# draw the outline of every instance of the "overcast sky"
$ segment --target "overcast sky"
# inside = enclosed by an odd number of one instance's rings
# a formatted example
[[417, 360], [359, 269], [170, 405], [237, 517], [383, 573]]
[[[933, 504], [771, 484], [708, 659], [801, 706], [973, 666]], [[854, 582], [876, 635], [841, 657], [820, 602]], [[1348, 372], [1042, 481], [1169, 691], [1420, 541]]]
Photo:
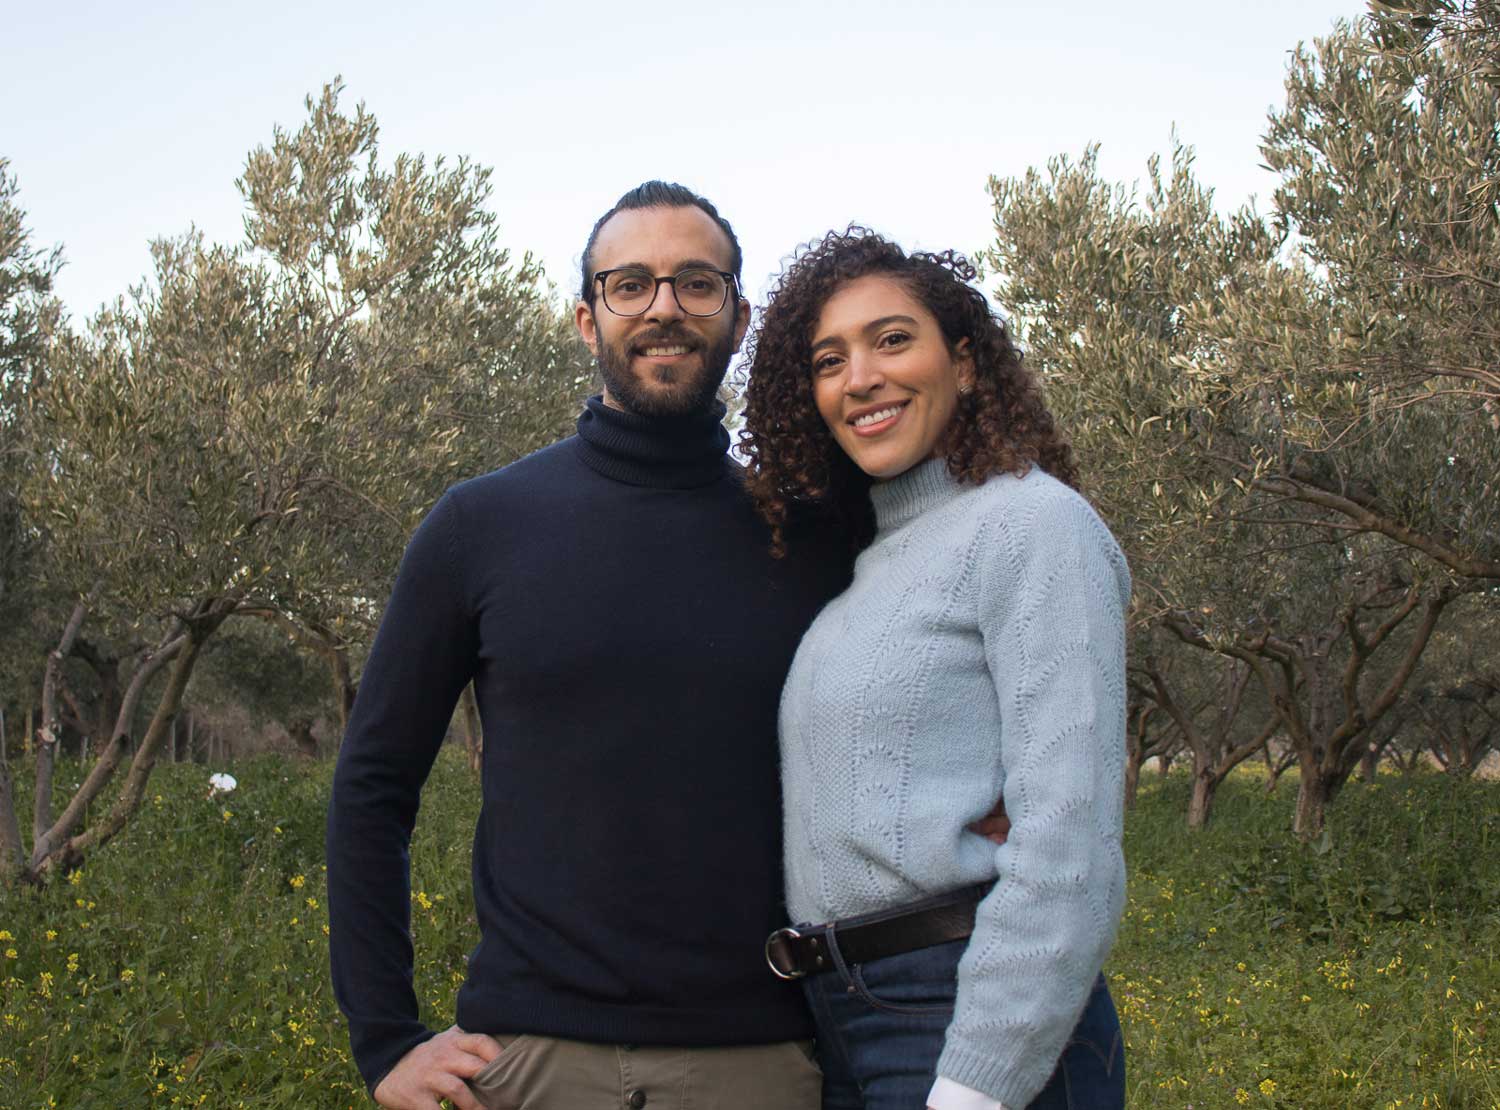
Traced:
[[1263, 0], [1256, 5], [1177, 0], [1073, 0], [1052, 10], [1008, 0], [722, 4], [626, 2], [325, 4], [69, 3], [10, 5], [0, 46], [0, 155], [10, 159], [36, 245], [62, 244], [67, 261], [57, 289], [77, 321], [147, 273], [149, 240], [197, 226], [218, 242], [241, 237], [241, 201], [233, 185], [251, 148], [270, 142], [273, 126], [300, 127], [305, 96], [341, 73], [348, 108], [361, 99], [380, 122], [384, 159], [403, 151], [467, 156], [495, 169], [493, 204], [506, 246], [540, 254], [552, 279], [570, 290], [578, 280], [578, 256], [591, 222], [626, 189], [652, 176], [680, 181], [709, 196], [736, 227], [746, 251], [746, 289], [757, 299], [794, 245], [851, 222], [867, 223], [912, 247], [982, 249], [992, 235], [986, 182], [1101, 142], [1101, 171], [1118, 181], [1142, 178], [1148, 155], [1169, 150], [1172, 129], [1197, 150], [1199, 174], [1228, 208], [1271, 190], [1257, 147], [1268, 109], [1280, 103], [1288, 51], [1365, 10], [1363, 0]]

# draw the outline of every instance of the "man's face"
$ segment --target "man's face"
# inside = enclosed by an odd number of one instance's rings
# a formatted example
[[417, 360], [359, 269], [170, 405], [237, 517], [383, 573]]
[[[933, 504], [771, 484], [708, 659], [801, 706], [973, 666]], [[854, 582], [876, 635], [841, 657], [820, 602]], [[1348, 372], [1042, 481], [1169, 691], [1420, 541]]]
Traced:
[[[749, 305], [733, 288], [723, 308], [713, 317], [690, 316], [682, 310], [671, 285], [659, 284], [650, 306], [638, 316], [622, 317], [610, 311], [596, 282], [593, 307], [580, 301], [574, 317], [582, 338], [596, 357], [604, 383], [604, 401], [613, 407], [644, 415], [679, 415], [701, 410], [711, 403], [749, 324]], [[631, 209], [612, 216], [597, 235], [592, 261], [593, 272], [624, 267], [639, 268], [657, 277], [671, 276], [690, 266], [729, 271], [731, 247], [727, 236], [711, 217], [695, 206]]]

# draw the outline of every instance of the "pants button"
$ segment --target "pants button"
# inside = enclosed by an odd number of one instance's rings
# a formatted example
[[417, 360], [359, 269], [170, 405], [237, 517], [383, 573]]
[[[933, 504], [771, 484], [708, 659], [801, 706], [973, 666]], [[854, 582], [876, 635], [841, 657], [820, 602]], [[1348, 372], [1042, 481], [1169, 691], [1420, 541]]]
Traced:
[[645, 1091], [639, 1088], [631, 1090], [628, 1094], [627, 1099], [628, 1106], [633, 1110], [641, 1110], [646, 1106], [648, 1099]]

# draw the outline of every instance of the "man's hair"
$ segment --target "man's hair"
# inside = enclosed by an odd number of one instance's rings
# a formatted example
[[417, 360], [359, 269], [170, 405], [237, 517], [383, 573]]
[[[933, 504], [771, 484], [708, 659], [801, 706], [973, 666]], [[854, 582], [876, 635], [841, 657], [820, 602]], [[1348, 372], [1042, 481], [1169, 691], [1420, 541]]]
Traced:
[[614, 206], [600, 217], [592, 228], [582, 256], [581, 266], [582, 276], [581, 299], [592, 307], [595, 299], [593, 253], [597, 238], [603, 226], [616, 214], [623, 211], [660, 207], [697, 207], [714, 220], [727, 236], [731, 249], [730, 269], [734, 274], [737, 288], [741, 286], [742, 254], [738, 240], [730, 224], [719, 213], [711, 202], [682, 185], [653, 179], [636, 187], [622, 195]]

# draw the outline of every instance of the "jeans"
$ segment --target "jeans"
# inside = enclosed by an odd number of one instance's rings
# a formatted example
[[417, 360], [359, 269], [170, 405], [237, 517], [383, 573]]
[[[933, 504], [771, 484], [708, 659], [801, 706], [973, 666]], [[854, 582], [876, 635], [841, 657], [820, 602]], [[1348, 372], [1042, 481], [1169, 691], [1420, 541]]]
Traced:
[[[816, 1024], [818, 1059], [824, 1074], [823, 1110], [921, 1110], [935, 1078], [935, 1070], [953, 1014], [958, 962], [968, 942], [960, 940], [861, 964], [849, 965], [803, 980]], [[1101, 974], [1047, 1084], [1026, 1108], [1007, 1106], [1007, 1110], [1119, 1110], [1124, 1106], [1125, 1074], [1124, 1047], [1118, 1018], [1104, 978]]]

